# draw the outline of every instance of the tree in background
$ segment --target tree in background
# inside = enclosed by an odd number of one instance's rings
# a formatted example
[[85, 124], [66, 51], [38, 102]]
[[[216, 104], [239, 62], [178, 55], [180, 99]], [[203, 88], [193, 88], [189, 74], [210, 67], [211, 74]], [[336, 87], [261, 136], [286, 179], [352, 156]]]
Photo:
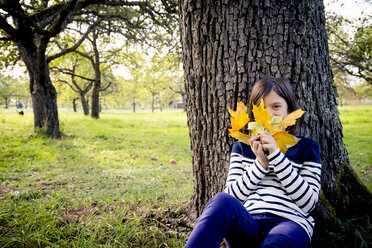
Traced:
[[[151, 24], [162, 24], [171, 17], [175, 10], [175, 4], [164, 0], [151, 6], [149, 2], [105, 1], [86, 0], [50, 1], [33, 1], [31, 5], [24, 1], [14, 0], [4, 0], [0, 2], [0, 28], [1, 34], [0, 38], [1, 42], [0, 46], [2, 51], [18, 51], [17, 55], [11, 53], [5, 52], [1, 54], [10, 55], [10, 59], [21, 58], [27, 68], [30, 79], [30, 92], [32, 97], [34, 116], [34, 126], [36, 130], [37, 126], [49, 136], [60, 137], [60, 133], [57, 104], [57, 93], [55, 88], [51, 81], [48, 64], [53, 60], [63, 55], [76, 49], [84, 40], [90, 32], [98, 23], [93, 23], [86, 28], [86, 31], [80, 40], [75, 44], [54, 55], [47, 55], [47, 50], [51, 40], [58, 39], [58, 36], [69, 24], [76, 25], [75, 20], [87, 18], [90, 16], [98, 16], [98, 20], [103, 16], [108, 16], [122, 20], [130, 20], [134, 13], [147, 17], [146, 25], [151, 27]], [[133, 33], [137, 29], [133, 27]], [[98, 9], [93, 7], [98, 5]]]
[[334, 83], [337, 88], [338, 96], [338, 102], [342, 108], [343, 105], [345, 100], [348, 99], [352, 98], [356, 96], [356, 93], [352, 86], [348, 77], [348, 75], [345, 71], [337, 70], [337, 66], [333, 71], [334, 75]]
[[0, 94], [4, 100], [5, 106], [5, 108], [9, 108], [9, 101], [10, 97], [14, 94], [17, 88], [17, 85], [12, 81], [14, 81], [11, 77], [7, 76], [9, 77], [1, 77], [0, 80]]
[[[67, 55], [56, 61], [58, 66], [54, 67], [50, 67], [53, 73], [58, 79], [55, 80], [63, 83], [69, 86], [72, 91], [76, 93], [72, 97], [72, 101], [74, 106], [74, 110], [76, 110], [76, 102], [79, 98], [83, 109], [84, 115], [89, 115], [89, 104], [87, 96], [94, 83], [94, 79], [88, 78], [92, 73], [91, 67], [87, 66], [83, 59], [75, 58], [75, 56]], [[80, 72], [77, 72], [78, 63], [79, 65]], [[68, 75], [63, 79], [62, 75]], [[68, 68], [72, 65], [72, 69]], [[70, 58], [69, 60], [66, 58]]]
[[346, 72], [351, 75], [366, 81], [370, 84], [372, 84], [372, 26], [371, 17], [369, 16], [355, 20], [350, 20], [342, 16], [331, 13], [327, 13], [327, 29], [329, 45], [329, 50], [332, 67], [337, 67], [341, 70]]
[[[111, 67], [116, 61], [118, 48], [111, 48], [111, 46], [107, 45], [111, 41], [106, 37], [98, 37], [101, 35], [105, 35], [104, 28], [104, 23], [102, 19], [88, 36], [83, 44], [69, 55], [62, 56], [64, 57], [69, 56], [68, 60], [73, 60], [76, 62], [67, 64], [62, 68], [59, 62], [61, 61], [56, 61], [55, 63], [51, 63], [51, 69], [56, 70], [64, 74], [71, 75], [72, 84], [74, 85], [73, 90], [79, 93], [85, 115], [89, 114], [89, 107], [85, 96], [92, 87], [91, 99], [92, 101], [92, 109], [91, 116], [94, 118], [99, 118], [100, 92], [107, 90], [112, 82], [107, 82], [105, 86], [103, 86], [103, 79], [108, 79], [105, 75], [112, 74]], [[76, 78], [90, 82], [85, 85], [84, 89], [80, 88], [75, 79]], [[66, 35], [65, 40], [72, 40], [75, 42], [74, 38]], [[74, 29], [79, 33], [83, 35], [82, 31]], [[61, 48], [61, 44], [57, 46]], [[76, 64], [81, 61], [82, 63]], [[88, 75], [87, 72], [91, 72]]]
[[[183, 49], [183, 59], [188, 121], [192, 153], [192, 160], [194, 180], [194, 190], [190, 205], [190, 211], [196, 216], [200, 215], [205, 205], [212, 196], [223, 189], [229, 165], [230, 152], [234, 140], [228, 136], [229, 120], [228, 108], [234, 109], [238, 101], [247, 102], [254, 83], [266, 75], [288, 78], [292, 83], [298, 98], [300, 107], [305, 110], [301, 134], [314, 139], [320, 144], [322, 165], [322, 192], [318, 206], [313, 214], [317, 221], [313, 243], [314, 247], [336, 247], [345, 245], [345, 239], [338, 243], [328, 235], [323, 241], [319, 234], [330, 233], [335, 230], [337, 219], [345, 220], [356, 216], [360, 216], [361, 225], [368, 225], [366, 216], [371, 216], [372, 194], [358, 179], [350, 166], [347, 152], [342, 140], [342, 128], [336, 102], [336, 89], [332, 82], [333, 76], [330, 67], [323, 1], [233, 1], [221, 2], [196, 0], [192, 1], [181, 0], [179, 3], [181, 40]], [[344, 232], [354, 241], [362, 242], [359, 236]]]
[[365, 100], [372, 99], [372, 85], [366, 82], [363, 83], [359, 85], [353, 87], [354, 90], [357, 98], [358, 98], [360, 104], [362, 104], [363, 99]]
[[27, 100], [28, 95], [27, 94], [26, 88], [26, 84], [17, 79], [10, 76], [5, 76], [0, 74], [0, 95], [4, 100], [4, 102], [5, 108], [9, 108], [9, 101], [12, 100]]

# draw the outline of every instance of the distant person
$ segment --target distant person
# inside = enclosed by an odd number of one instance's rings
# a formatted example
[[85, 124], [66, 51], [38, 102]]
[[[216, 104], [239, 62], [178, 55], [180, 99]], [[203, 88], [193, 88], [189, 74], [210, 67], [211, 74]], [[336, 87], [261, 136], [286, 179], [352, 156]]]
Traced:
[[17, 108], [17, 113], [21, 115], [24, 115], [23, 108], [23, 104], [21, 100], [20, 99], [16, 106]]

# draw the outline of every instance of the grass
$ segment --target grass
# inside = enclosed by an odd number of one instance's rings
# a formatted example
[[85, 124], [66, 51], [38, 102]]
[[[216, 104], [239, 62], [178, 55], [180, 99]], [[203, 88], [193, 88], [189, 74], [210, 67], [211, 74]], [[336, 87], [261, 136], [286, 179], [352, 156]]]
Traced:
[[372, 192], [372, 105], [356, 105], [354, 106], [339, 107], [340, 117], [343, 127], [343, 132], [344, 136], [343, 140], [349, 155], [351, 165], [360, 178]]
[[[29, 109], [24, 116], [18, 116], [14, 110], [0, 109], [0, 247], [183, 247], [191, 228], [183, 211], [192, 193], [193, 183], [188, 131], [185, 112], [143, 113], [115, 112], [101, 114], [101, 119], [94, 120], [81, 114], [60, 110], [61, 129], [65, 135], [59, 140], [30, 135], [33, 131], [33, 116]], [[344, 141], [349, 153], [351, 164], [361, 178], [371, 190], [372, 145], [372, 106], [348, 106], [339, 109], [344, 129]], [[176, 164], [168, 163], [172, 159], [176, 159]]]
[[[78, 113], [60, 111], [61, 128], [65, 136], [58, 140], [37, 136], [30, 136], [33, 130], [32, 114], [28, 112], [23, 116], [19, 116], [8, 110], [0, 110], [0, 142], [2, 152], [0, 156], [0, 247], [33, 247], [37, 246], [64, 247], [114, 247], [183, 247], [185, 239], [182, 230], [190, 230], [182, 220], [183, 209], [192, 192], [191, 152], [189, 147], [188, 130], [186, 126], [186, 116], [183, 112], [151, 113], [103, 113], [100, 120], [93, 120]], [[168, 163], [172, 159], [177, 160], [176, 164]]]

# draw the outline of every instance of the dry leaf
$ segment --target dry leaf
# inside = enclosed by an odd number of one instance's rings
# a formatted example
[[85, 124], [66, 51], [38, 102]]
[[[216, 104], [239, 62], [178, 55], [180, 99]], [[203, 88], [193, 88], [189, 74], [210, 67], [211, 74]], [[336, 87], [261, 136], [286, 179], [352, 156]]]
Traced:
[[287, 116], [281, 123], [279, 127], [280, 129], [284, 126], [286, 128], [295, 124], [297, 119], [301, 117], [305, 112], [305, 111], [299, 109], [295, 111], [287, 115]]

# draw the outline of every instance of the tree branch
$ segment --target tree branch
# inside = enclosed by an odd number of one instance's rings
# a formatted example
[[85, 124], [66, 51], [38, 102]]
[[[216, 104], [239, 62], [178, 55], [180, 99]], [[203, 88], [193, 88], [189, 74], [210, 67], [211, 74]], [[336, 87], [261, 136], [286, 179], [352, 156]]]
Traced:
[[48, 63], [55, 59], [60, 57], [68, 53], [75, 51], [82, 43], [88, 36], [91, 31], [101, 22], [101, 19], [99, 18], [92, 24], [91, 24], [87, 30], [77, 43], [73, 45], [73, 46], [62, 51], [54, 55], [48, 57], [47, 60]]
[[49, 69], [53, 70], [53, 69], [57, 70], [62, 73], [68, 75], [74, 76], [88, 81], [94, 81], [95, 79], [88, 78], [74, 73], [67, 69], [56, 67], [52, 67]]
[[49, 37], [53, 37], [59, 33], [61, 32], [63, 23], [64, 23], [68, 15], [73, 11], [74, 11], [75, 5], [76, 7], [77, 0], [72, 0], [64, 6], [59, 12], [55, 20], [48, 29], [49, 35]]
[[[8, 34], [10, 39], [14, 41], [17, 36], [17, 30], [12, 27], [6, 20], [6, 19], [1, 16], [0, 17], [0, 29], [2, 29]], [[4, 38], [6, 38], [5, 36]]]
[[57, 81], [63, 82], [64, 83], [68, 85], [74, 92], [79, 93], [81, 93], [76, 89], [66, 80], [58, 79]]
[[110, 81], [106, 87], [100, 87], [99, 91], [104, 91], [111, 86], [112, 82]]

